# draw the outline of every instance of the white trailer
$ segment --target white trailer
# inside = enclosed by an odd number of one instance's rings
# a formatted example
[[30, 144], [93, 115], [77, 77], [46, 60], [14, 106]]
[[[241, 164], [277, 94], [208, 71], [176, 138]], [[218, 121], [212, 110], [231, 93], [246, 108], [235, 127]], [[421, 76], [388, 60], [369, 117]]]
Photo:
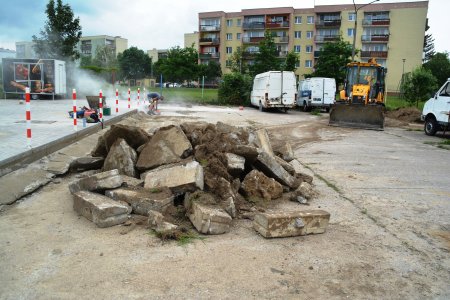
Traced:
[[269, 71], [255, 76], [255, 77], [251, 94], [251, 104], [259, 108], [260, 111], [264, 111], [271, 108], [279, 108], [286, 111], [295, 106], [297, 90], [296, 85], [296, 78], [294, 72], [288, 71]]
[[297, 105], [303, 108], [304, 111], [309, 111], [313, 108], [324, 108], [328, 111], [335, 102], [336, 86], [336, 82], [334, 78], [316, 77], [301, 80], [299, 83], [299, 88], [298, 92]]
[[66, 96], [66, 75], [65, 62], [60, 60], [48, 59], [32, 59], [10, 58], [2, 58], [3, 72], [3, 87], [5, 95], [8, 94], [15, 94], [24, 95], [26, 88], [30, 88], [30, 94], [33, 99], [38, 99], [42, 95], [50, 95], [54, 98], [55, 95]]

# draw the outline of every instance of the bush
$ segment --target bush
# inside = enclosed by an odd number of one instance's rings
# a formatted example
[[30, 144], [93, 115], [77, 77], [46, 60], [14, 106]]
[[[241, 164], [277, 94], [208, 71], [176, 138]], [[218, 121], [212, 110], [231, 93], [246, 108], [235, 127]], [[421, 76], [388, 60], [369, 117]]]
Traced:
[[416, 104], [416, 107], [418, 107], [419, 100], [420, 101], [426, 100], [431, 97], [437, 88], [436, 79], [429, 70], [422, 67], [417, 67], [419, 68], [414, 69], [412, 73], [405, 77], [404, 81], [401, 88], [404, 93], [405, 98], [411, 105]]
[[218, 99], [220, 104], [240, 105], [250, 105], [250, 95], [252, 87], [252, 78], [248, 75], [244, 75], [239, 73], [223, 74], [222, 81], [219, 86], [218, 95]]

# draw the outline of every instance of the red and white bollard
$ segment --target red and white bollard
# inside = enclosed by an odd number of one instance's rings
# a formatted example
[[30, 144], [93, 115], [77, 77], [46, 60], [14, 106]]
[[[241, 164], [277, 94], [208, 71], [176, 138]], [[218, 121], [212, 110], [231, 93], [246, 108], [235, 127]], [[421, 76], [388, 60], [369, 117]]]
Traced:
[[116, 113], [117, 115], [119, 111], [118, 106], [118, 89], [116, 89]]
[[131, 100], [130, 91], [130, 87], [128, 90], [128, 109], [132, 108], [131, 107]]
[[139, 108], [140, 102], [140, 89], [138, 86], [137, 95], [137, 104]]
[[73, 125], [74, 131], [77, 131], [77, 116], [76, 95], [76, 91], [74, 88], [72, 92], [73, 106]]
[[26, 87], [25, 99], [26, 101], [26, 116], [27, 132], [26, 130], [27, 138], [27, 144], [28, 148], [31, 148], [32, 143], [31, 136], [32, 138], [31, 131], [31, 114], [30, 105], [30, 88], [28, 87]]
[[100, 88], [99, 97], [99, 118], [103, 124], [103, 100], [102, 91]]

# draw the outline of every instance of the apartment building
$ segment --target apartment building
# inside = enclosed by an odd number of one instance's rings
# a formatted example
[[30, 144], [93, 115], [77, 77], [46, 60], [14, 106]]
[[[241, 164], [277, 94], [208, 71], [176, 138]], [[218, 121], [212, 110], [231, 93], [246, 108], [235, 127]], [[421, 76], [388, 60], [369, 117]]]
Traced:
[[[199, 13], [199, 20], [198, 47], [200, 64], [215, 61], [221, 64], [223, 73], [229, 73], [230, 56], [240, 48], [243, 52], [243, 59], [251, 65], [254, 54], [259, 51], [258, 44], [264, 37], [265, 31], [271, 31], [281, 60], [290, 51], [298, 53], [300, 60], [296, 73], [299, 79], [313, 71], [315, 61], [318, 57], [319, 52], [324, 43], [339, 40], [340, 37], [352, 44], [355, 36], [356, 40], [355, 47], [361, 51], [354, 59], [364, 61], [371, 57], [376, 58], [379, 63], [388, 68], [388, 72], [386, 80], [388, 92], [396, 92], [403, 72], [409, 72], [417, 66], [421, 65], [428, 6], [428, 0], [418, 2], [388, 3], [376, 3], [365, 6], [358, 4], [356, 13], [353, 5], [323, 5], [310, 8], [294, 8], [290, 7], [247, 9], [237, 12], [226, 12], [220, 11]], [[356, 20], [356, 37], [355, 34], [355, 18]]]
[[119, 36], [97, 35], [99, 36], [85, 36], [81, 37], [79, 42], [77, 46], [77, 50], [79, 51], [82, 56], [88, 56], [95, 57], [97, 47], [102, 46], [107, 46], [111, 48], [114, 52], [116, 56], [124, 51], [128, 48], [128, 40]]

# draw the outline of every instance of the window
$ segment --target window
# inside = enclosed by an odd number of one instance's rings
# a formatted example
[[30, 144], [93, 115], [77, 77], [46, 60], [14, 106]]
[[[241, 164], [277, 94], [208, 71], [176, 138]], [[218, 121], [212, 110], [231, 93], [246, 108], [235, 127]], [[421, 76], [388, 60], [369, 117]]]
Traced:
[[226, 21], [227, 27], [231, 27], [233, 23], [233, 20], [231, 19], [227, 20]]
[[312, 53], [313, 51], [313, 46], [311, 45], [307, 45], [305, 49], [306, 53]]
[[354, 35], [354, 28], [348, 28], [347, 30], [347, 34], [350, 38], [351, 37]]
[[296, 31], [294, 32], [294, 36], [296, 39], [300, 39], [301, 37], [301, 31]]
[[308, 68], [312, 68], [312, 60], [305, 60], [305, 67]]
[[236, 24], [239, 28], [241, 25], [241, 19], [237, 19], [236, 22], [237, 20], [237, 24]]
[[241, 39], [241, 33], [236, 33], [236, 39], [239, 40]]
[[231, 54], [232, 52], [232, 47], [226, 47], [226, 52], [227, 54]]
[[355, 21], [355, 18], [356, 16], [354, 12], [349, 12], [348, 17], [348, 21]]
[[298, 68], [300, 67], [300, 63], [298, 60], [295, 64], [295, 67]]
[[307, 31], [306, 39], [307, 38], [308, 39], [312, 39], [313, 35], [313, 31]]
[[294, 23], [297, 24], [301, 24], [302, 22], [302, 17], [300, 16], [296, 16], [295, 19]]
[[294, 48], [294, 52], [299, 53], [301, 50], [301, 46], [299, 45], [295, 45]]
[[227, 33], [226, 36], [226, 40], [232, 40], [232, 33]]
[[314, 16], [307, 16], [307, 24], [314, 24]]
[[232, 64], [231, 60], [226, 60], [226, 67], [230, 67]]

